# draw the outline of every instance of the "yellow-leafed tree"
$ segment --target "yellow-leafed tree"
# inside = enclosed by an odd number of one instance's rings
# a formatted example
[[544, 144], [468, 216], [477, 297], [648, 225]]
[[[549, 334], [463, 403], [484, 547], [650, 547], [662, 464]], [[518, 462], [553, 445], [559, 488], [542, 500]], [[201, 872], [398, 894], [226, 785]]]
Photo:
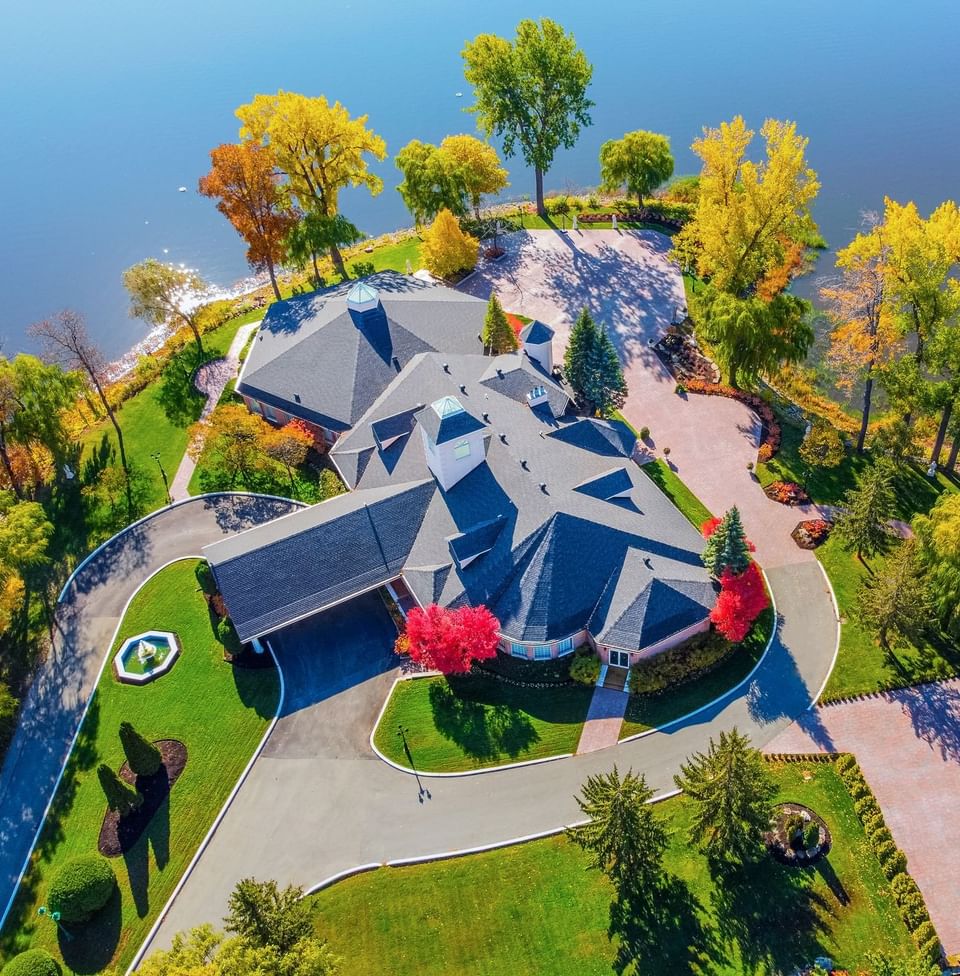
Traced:
[[502, 166], [496, 150], [488, 143], [467, 134], [445, 136], [439, 147], [441, 153], [448, 158], [458, 172], [460, 179], [473, 207], [475, 215], [478, 219], [481, 196], [497, 194], [507, 186], [507, 171]]
[[461, 271], [472, 269], [476, 263], [479, 249], [479, 241], [462, 230], [456, 217], [447, 209], [442, 209], [425, 234], [421, 249], [421, 255], [428, 270], [438, 278], [448, 278]]

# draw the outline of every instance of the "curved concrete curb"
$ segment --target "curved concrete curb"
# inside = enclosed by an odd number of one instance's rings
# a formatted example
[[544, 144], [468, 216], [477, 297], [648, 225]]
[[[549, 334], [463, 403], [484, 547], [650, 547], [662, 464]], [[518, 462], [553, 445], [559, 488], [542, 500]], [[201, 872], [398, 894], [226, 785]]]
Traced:
[[842, 626], [839, 608], [834, 589], [827, 573], [821, 562], [816, 560], [818, 566], [824, 578], [833, 605], [836, 623], [836, 643], [833, 656], [828, 670], [820, 687], [808, 706], [808, 711], [816, 706], [830, 679], [838, 658], [842, 632]]
[[267, 648], [273, 660], [279, 676], [280, 690], [276, 711], [261, 739], [234, 786], [170, 895], [125, 972], [125, 976], [129, 976], [142, 961], [165, 918], [169, 909], [182, 890], [199, 860], [207, 848], [255, 763], [260, 756], [276, 725], [282, 711], [285, 695], [285, 682], [282, 669], [269, 641], [266, 641]]

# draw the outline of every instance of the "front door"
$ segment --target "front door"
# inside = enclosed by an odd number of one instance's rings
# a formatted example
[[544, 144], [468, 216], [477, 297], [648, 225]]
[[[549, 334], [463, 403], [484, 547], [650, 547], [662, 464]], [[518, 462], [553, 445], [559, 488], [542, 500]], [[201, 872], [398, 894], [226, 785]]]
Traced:
[[628, 652], [610, 649], [609, 654], [609, 663], [611, 666], [623, 668], [629, 668], [630, 664]]

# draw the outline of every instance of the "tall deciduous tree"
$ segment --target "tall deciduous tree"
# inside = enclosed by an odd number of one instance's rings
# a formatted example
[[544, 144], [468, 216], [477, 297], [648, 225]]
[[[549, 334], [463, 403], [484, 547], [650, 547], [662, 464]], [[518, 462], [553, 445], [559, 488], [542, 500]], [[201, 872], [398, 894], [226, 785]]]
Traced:
[[[240, 139], [270, 147], [279, 168], [287, 177], [287, 187], [303, 211], [331, 218], [339, 213], [339, 191], [349, 186], [365, 186], [374, 196], [382, 190], [383, 180], [368, 168], [368, 159], [383, 160], [386, 155], [386, 145], [383, 139], [367, 127], [368, 116], [351, 117], [347, 109], [338, 102], [330, 104], [324, 96], [310, 97], [282, 90], [273, 95], [256, 95], [251, 102], [238, 107], [236, 114], [241, 122]], [[348, 277], [339, 244], [333, 242], [328, 247], [335, 270], [344, 278]]]
[[28, 585], [41, 596], [47, 609], [46, 573], [51, 564], [49, 549], [54, 530], [42, 506], [36, 502], [15, 500], [10, 492], [0, 492], [0, 634], [8, 629], [14, 616], [22, 608]]
[[874, 214], [868, 218], [867, 226], [849, 245], [837, 252], [836, 263], [838, 276], [820, 289], [820, 296], [827, 304], [834, 327], [830, 335], [829, 360], [838, 373], [839, 383], [848, 388], [858, 381], [863, 383], [861, 419], [856, 448], [858, 453], [863, 453], [871, 412], [873, 387], [877, 370], [892, 359], [900, 348], [900, 331], [885, 295], [885, 266], [887, 250], [884, 244], [884, 226]]
[[567, 829], [567, 836], [591, 856], [590, 866], [605, 873], [611, 880], [621, 899], [650, 898], [658, 888], [663, 874], [662, 862], [669, 840], [668, 832], [651, 804], [653, 792], [648, 786], [643, 775], [628, 771], [622, 778], [615, 765], [611, 773], [591, 775], [583, 785], [577, 802], [588, 822]]
[[267, 270], [276, 299], [281, 298], [275, 270], [286, 258], [286, 236], [297, 219], [281, 186], [271, 148], [253, 142], [238, 144], [223, 144], [210, 151], [211, 170], [199, 180], [199, 193], [217, 201], [216, 207], [230, 222], [246, 243], [248, 263], [257, 270]]
[[518, 348], [518, 341], [513, 329], [509, 323], [497, 296], [492, 293], [490, 297], [484, 323], [482, 336], [484, 347], [494, 354], [499, 354], [513, 352]]
[[600, 149], [601, 182], [606, 190], [615, 191], [625, 188], [628, 193], [636, 195], [638, 203], [642, 207], [644, 197], [648, 196], [673, 175], [674, 164], [668, 137], [641, 129], [625, 134], [622, 138], [605, 142]]
[[703, 137], [694, 141], [692, 149], [703, 161], [696, 214], [677, 237], [680, 250], [690, 245], [700, 277], [709, 278], [715, 287], [734, 296], [744, 296], [762, 287], [766, 278], [782, 279], [784, 263], [797, 264], [791, 253], [791, 244], [802, 244], [817, 231], [810, 215], [810, 205], [820, 188], [817, 176], [806, 160], [807, 139], [798, 134], [794, 123], [768, 119], [759, 130], [765, 143], [765, 158], [757, 164], [746, 156], [754, 134], [739, 116], [715, 129], [705, 129]]
[[823, 419], [817, 419], [812, 425], [800, 446], [799, 454], [804, 463], [812, 467], [829, 468], [837, 467], [844, 460], [846, 453], [842, 439], [837, 429]]
[[550, 168], [559, 147], [572, 148], [582, 128], [591, 124], [589, 110], [593, 104], [586, 95], [592, 76], [592, 67], [572, 36], [554, 21], [545, 18], [540, 21], [524, 20], [519, 23], [514, 42], [491, 34], [481, 34], [464, 47], [465, 77], [474, 89], [475, 103], [470, 110], [476, 114], [480, 127], [489, 136], [502, 136], [505, 156], [512, 157], [519, 148], [524, 159], [535, 171], [537, 212], [546, 217], [543, 194], [543, 176]]
[[300, 424], [288, 423], [284, 427], [270, 431], [263, 437], [263, 449], [266, 455], [284, 467], [289, 477], [291, 488], [295, 486], [294, 471], [304, 464], [310, 451], [314, 444], [314, 438]]
[[859, 559], [872, 556], [886, 548], [890, 538], [889, 522], [895, 512], [896, 500], [893, 488], [894, 471], [890, 462], [881, 458], [865, 472], [856, 488], [848, 490], [845, 497], [844, 508], [836, 523], [835, 533], [846, 549], [854, 551]]
[[192, 270], [179, 268], [150, 258], [126, 270], [123, 275], [123, 283], [130, 297], [130, 316], [139, 318], [154, 326], [175, 323], [187, 326], [193, 334], [199, 354], [203, 356], [203, 346], [197, 320], [196, 295], [206, 290], [207, 286], [201, 277]]
[[405, 649], [414, 661], [446, 674], [468, 672], [473, 662], [494, 657], [497, 651], [499, 622], [485, 606], [465, 606], [453, 609], [431, 604], [423, 610], [415, 607], [408, 615], [407, 620]]
[[265, 456], [264, 449], [266, 439], [272, 430], [268, 423], [239, 404], [225, 404], [218, 407], [204, 420], [200, 421], [190, 429], [190, 453], [195, 459], [203, 458], [204, 465], [223, 481], [223, 486], [233, 488], [238, 482], [243, 483], [263, 469]]
[[290, 257], [300, 268], [304, 268], [308, 261], [312, 262], [315, 283], [318, 288], [322, 281], [318, 263], [318, 255], [333, 248], [349, 247], [363, 239], [363, 233], [341, 213], [330, 217], [317, 213], [307, 213], [290, 228], [285, 244]]
[[960, 493], [944, 493], [938, 500], [928, 514], [916, 516], [912, 522], [918, 544], [918, 557], [926, 575], [941, 627], [955, 636], [960, 635]]
[[695, 801], [696, 809], [690, 831], [691, 841], [702, 845], [716, 859], [742, 862], [754, 858], [762, 849], [762, 833], [769, 828], [772, 800], [777, 791], [760, 752], [750, 746], [750, 739], [735, 728], [729, 732], [721, 732], [717, 743], [711, 737], [707, 753], [695, 753], [682, 765], [680, 774], [675, 777], [676, 786]]
[[876, 635], [884, 652], [891, 650], [891, 638], [912, 640], [929, 627], [934, 607], [930, 585], [921, 560], [919, 545], [916, 539], [907, 539], [901, 543], [876, 576], [865, 578], [861, 583], [854, 612], [857, 619], [863, 626]]
[[449, 209], [442, 209], [425, 234], [421, 247], [421, 257], [427, 269], [434, 275], [440, 278], [448, 278], [461, 271], [471, 269], [475, 266], [479, 251], [479, 240], [462, 230], [455, 215]]
[[739, 386], [752, 384], [764, 374], [773, 373], [783, 365], [803, 362], [814, 340], [814, 333], [808, 321], [809, 303], [790, 293], [778, 294], [768, 301], [755, 297], [743, 298], [721, 291], [709, 285], [694, 296], [691, 302], [695, 317], [703, 329], [732, 385]]
[[473, 208], [475, 217], [479, 218], [481, 197], [499, 194], [507, 185], [507, 172], [502, 166], [496, 150], [488, 143], [467, 134], [458, 134], [445, 137], [440, 144], [439, 150], [456, 169], [465, 192]]
[[312, 934], [312, 925], [308, 906], [303, 900], [303, 889], [291, 885], [281, 890], [275, 881], [260, 882], [251, 877], [238, 882], [228, 901], [228, 914], [225, 920], [227, 931], [235, 933], [255, 946], [275, 948], [281, 955], [289, 952], [297, 943]]
[[453, 159], [434, 145], [413, 139], [396, 154], [395, 164], [404, 177], [397, 189], [411, 214], [418, 228], [434, 220], [439, 212], [445, 209], [458, 216], [465, 214], [464, 200], [466, 189], [459, 169]]

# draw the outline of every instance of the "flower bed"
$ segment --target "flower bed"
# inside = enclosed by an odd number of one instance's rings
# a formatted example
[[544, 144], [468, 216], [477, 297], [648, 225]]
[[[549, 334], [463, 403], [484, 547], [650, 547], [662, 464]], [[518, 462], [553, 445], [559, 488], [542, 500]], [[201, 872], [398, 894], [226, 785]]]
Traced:
[[814, 863], [829, 852], [831, 841], [830, 831], [824, 820], [811, 809], [803, 804], [788, 802], [777, 807], [771, 826], [771, 830], [764, 835], [764, 841], [770, 854], [781, 863], [790, 866], [806, 866]]
[[833, 522], [825, 519], [814, 519], [800, 522], [791, 533], [791, 537], [800, 548], [810, 550], [815, 549], [827, 539], [833, 527]]
[[763, 489], [768, 498], [784, 505], [795, 506], [808, 503], [810, 499], [806, 490], [796, 483], [783, 481], [776, 481], [769, 484]]
[[[662, 207], [645, 207], [617, 210], [616, 215], [618, 221], [630, 223], [652, 223], [660, 225], [670, 230], [679, 231], [689, 218], [690, 210], [689, 205], [667, 205]], [[579, 224], [610, 223], [612, 217], [611, 213], [586, 212], [577, 214]]]
[[781, 441], [781, 428], [771, 406], [759, 395], [739, 390], [727, 385], [705, 382], [699, 379], [692, 378], [685, 381], [687, 392], [705, 395], [721, 396], [737, 400], [751, 408], [761, 420], [762, 426], [760, 447], [758, 453], [758, 462], [768, 462], [779, 449]]
[[696, 380], [709, 385], [716, 385], [719, 379], [719, 368], [704, 355], [693, 338], [672, 327], [667, 332], [654, 346], [654, 351], [675, 377], [684, 381]]

